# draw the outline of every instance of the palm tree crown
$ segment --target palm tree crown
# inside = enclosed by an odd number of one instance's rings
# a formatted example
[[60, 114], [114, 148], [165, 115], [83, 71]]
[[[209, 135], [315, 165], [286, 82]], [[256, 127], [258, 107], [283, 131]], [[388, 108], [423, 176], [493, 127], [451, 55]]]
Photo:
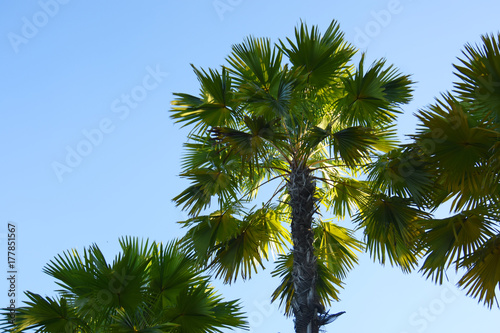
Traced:
[[234, 301], [225, 302], [210, 286], [208, 278], [201, 275], [194, 263], [193, 258], [183, 253], [175, 243], [161, 244], [156, 243], [140, 242], [135, 238], [124, 238], [120, 240], [122, 251], [111, 264], [107, 263], [101, 250], [95, 245], [84, 250], [83, 256], [74, 250], [58, 256], [44, 268], [44, 272], [55, 278], [62, 289], [58, 291], [58, 298], [44, 297], [32, 292], [25, 292], [28, 299], [25, 306], [17, 309], [14, 324], [8, 322], [6, 312], [2, 326], [12, 332], [22, 332], [32, 328], [37, 332], [59, 333], [64, 332], [115, 332], [119, 333], [136, 332], [150, 333], [171, 332], [187, 333], [220, 332], [222, 328], [246, 328], [240, 306]]
[[447, 268], [452, 266], [463, 275], [458, 282], [469, 294], [491, 307], [495, 301], [500, 285], [500, 178], [500, 35], [482, 36], [482, 45], [466, 45], [463, 58], [455, 68], [458, 81], [454, 83], [454, 94], [446, 93], [432, 105], [417, 112], [419, 125], [412, 144], [394, 151], [381, 158], [372, 171], [372, 179], [395, 193], [399, 200], [408, 200], [423, 210], [433, 211], [445, 204], [450, 208], [451, 216], [438, 219], [429, 214], [425, 216], [415, 225], [419, 234], [417, 247], [420, 256], [425, 257], [420, 271], [441, 284]]
[[[273, 299], [280, 299], [287, 314], [294, 314], [296, 332], [317, 332], [321, 321], [318, 316], [333, 299], [337, 299], [341, 280], [357, 261], [355, 252], [363, 249], [363, 244], [354, 238], [352, 231], [327, 220], [318, 219], [322, 207], [341, 219], [360, 209], [372, 194], [367, 180], [356, 180], [378, 151], [388, 151], [395, 146], [393, 125], [401, 105], [410, 101], [411, 80], [381, 59], [367, 68], [363, 54], [356, 69], [351, 63], [356, 51], [345, 39], [335, 20], [322, 35], [316, 26], [310, 29], [303, 22], [296, 28], [294, 38], [272, 44], [269, 39], [249, 37], [242, 43], [233, 46], [226, 65], [219, 70], [193, 68], [202, 88], [199, 96], [182, 93], [175, 94], [171, 117], [191, 129], [182, 166], [182, 176], [190, 181], [190, 185], [173, 200], [190, 214], [191, 218], [182, 222], [188, 229], [183, 244], [196, 254], [200, 261], [229, 283], [238, 277], [247, 278], [267, 261], [271, 252], [280, 254], [274, 274], [282, 278], [282, 282], [273, 295]], [[271, 182], [275, 183], [274, 189], [257, 207], [250, 204], [258, 198], [258, 190]], [[400, 260], [393, 240], [374, 239], [375, 244], [385, 243], [394, 260]], [[211, 204], [218, 205], [215, 211], [206, 213]], [[401, 264], [405, 265], [412, 259], [404, 258]], [[286, 225], [291, 224], [290, 232]]]

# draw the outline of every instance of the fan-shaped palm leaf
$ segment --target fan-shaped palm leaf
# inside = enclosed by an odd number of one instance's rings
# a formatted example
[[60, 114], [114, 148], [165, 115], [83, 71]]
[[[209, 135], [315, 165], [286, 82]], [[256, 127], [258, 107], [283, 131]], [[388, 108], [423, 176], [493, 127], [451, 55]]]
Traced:
[[402, 104], [408, 103], [411, 98], [411, 90], [409, 86], [412, 82], [407, 75], [400, 75], [397, 70], [391, 66], [385, 66], [385, 60], [376, 61], [365, 74], [364, 69], [364, 54], [361, 58], [357, 72], [346, 77], [342, 78], [346, 95], [338, 101], [338, 114], [340, 122], [349, 126], [380, 127], [390, 123], [396, 119], [396, 115], [401, 112], [397, 107]]
[[[211, 215], [216, 219], [209, 245], [208, 254], [211, 258], [210, 268], [214, 270], [216, 276], [222, 277], [227, 284], [233, 281], [240, 275], [243, 279], [250, 278], [252, 271], [256, 272], [259, 266], [263, 267], [263, 261], [269, 259], [269, 252], [278, 253], [283, 253], [286, 245], [290, 242], [289, 232], [282, 225], [282, 218], [275, 207], [264, 207], [247, 213], [239, 219], [226, 213], [222, 215]], [[195, 249], [203, 243], [192, 237], [207, 231], [199, 228], [193, 235], [188, 233], [187, 240]]]
[[43, 297], [37, 294], [30, 292], [26, 292], [25, 294], [29, 300], [25, 302], [26, 306], [17, 309], [16, 320], [19, 324], [10, 327], [9, 332], [15, 333], [24, 331], [28, 329], [34, 329], [40, 332], [67, 332], [65, 331], [91, 332], [90, 328], [86, 321], [79, 317], [75, 306], [69, 303], [67, 299], [63, 298], [56, 299], [48, 297]]
[[435, 173], [430, 170], [429, 166], [430, 162], [425, 157], [419, 149], [415, 147], [410, 147], [407, 149], [401, 148], [392, 150], [386, 154], [382, 155], [372, 164], [368, 168], [370, 171], [367, 179], [373, 186], [382, 190], [392, 197], [394, 195], [406, 198], [412, 198], [417, 205], [421, 207], [426, 207], [431, 204], [432, 199], [432, 194], [439, 185], [435, 181]]
[[500, 290], [500, 233], [493, 236], [477, 250], [469, 255], [460, 266], [467, 268], [467, 271], [457, 284], [464, 288], [468, 288], [467, 294], [477, 298], [491, 308], [496, 297], [496, 293]]
[[457, 71], [456, 76], [462, 80], [455, 83], [455, 90], [461, 98], [473, 105], [476, 112], [480, 112], [483, 116], [490, 115], [494, 117], [496, 123], [500, 123], [500, 33], [495, 36], [494, 34], [482, 36], [482, 45], [473, 46], [468, 43], [465, 47], [465, 51], [463, 51], [464, 59], [460, 59], [461, 65], [453, 65]]
[[354, 48], [346, 42], [337, 22], [333, 21], [322, 35], [317, 27], [313, 27], [309, 30], [306, 24], [302, 24], [295, 29], [295, 42], [287, 37], [288, 46], [282, 41], [280, 41], [280, 48], [288, 57], [292, 65], [296, 68], [300, 69], [303, 81], [317, 88], [322, 88], [328, 86], [337, 81], [339, 76], [348, 68], [347, 64], [355, 52]]
[[355, 179], [346, 177], [335, 177], [329, 179], [328, 184], [320, 195], [321, 201], [327, 208], [339, 218], [343, 219], [347, 216], [353, 216], [366, 199], [369, 194], [367, 183], [363, 181], [359, 181]]
[[438, 101], [438, 104], [431, 106], [430, 110], [422, 110], [417, 116], [421, 122], [420, 131], [418, 135], [418, 142], [423, 150], [429, 157], [429, 162], [440, 169], [440, 182], [448, 192], [450, 197], [457, 195], [453, 205], [454, 209], [458, 210], [464, 207], [468, 209], [478, 203], [482, 204], [491, 192], [489, 186], [496, 186], [496, 184], [487, 184], [481, 175], [487, 174], [487, 165], [491, 152], [491, 147], [498, 141], [498, 132], [489, 129], [485, 122], [469, 114], [460, 103], [450, 96], [445, 96], [445, 101]]
[[315, 249], [316, 247], [318, 257], [322, 259], [326, 268], [334, 274], [337, 278], [341, 280], [346, 278], [347, 274], [358, 262], [356, 252], [361, 253], [364, 249], [364, 244], [356, 239], [354, 237], [352, 231], [339, 226], [334, 223], [326, 221], [322, 221], [316, 224], [314, 231], [316, 236]]
[[429, 277], [433, 277], [436, 282], [442, 283], [444, 272], [453, 262], [457, 270], [463, 264], [464, 260], [478, 250], [489, 237], [493, 236], [495, 222], [492, 220], [486, 207], [482, 207], [469, 211], [465, 211], [450, 217], [442, 219], [433, 219], [425, 220], [421, 222], [425, 232], [422, 236], [422, 240], [426, 248], [427, 256], [422, 266], [421, 271]]
[[95, 244], [84, 250], [83, 261], [76, 251], [64, 253], [64, 257], [59, 255], [44, 268], [44, 272], [57, 279], [57, 283], [62, 287], [61, 294], [75, 299], [75, 305], [81, 309], [80, 313], [94, 321], [99, 321], [103, 318], [111, 315], [115, 308], [123, 308], [127, 309], [137, 307], [140, 302], [140, 296], [143, 291], [143, 287], [147, 280], [146, 268], [149, 262], [133, 252], [127, 251], [116, 257], [112, 264], [108, 264], [101, 251]]
[[355, 219], [359, 226], [364, 228], [365, 241], [373, 257], [378, 259], [384, 265], [387, 258], [391, 264], [396, 264], [401, 267], [403, 271], [408, 272], [415, 268], [420, 255], [417, 249], [417, 243], [419, 232], [417, 221], [428, 216], [425, 212], [413, 207], [411, 200], [393, 196], [391, 197], [381, 194], [376, 195], [372, 195]]
[[231, 88], [231, 79], [224, 67], [220, 73], [215, 70], [210, 69], [208, 73], [204, 70], [199, 70], [192, 66], [200, 82], [202, 98], [195, 97], [188, 94], [173, 94], [177, 97], [172, 103], [174, 106], [172, 116], [177, 122], [181, 122], [185, 126], [194, 124], [194, 130], [205, 130], [210, 126], [230, 126], [235, 124], [237, 114], [232, 110], [238, 106], [233, 101], [233, 92]]

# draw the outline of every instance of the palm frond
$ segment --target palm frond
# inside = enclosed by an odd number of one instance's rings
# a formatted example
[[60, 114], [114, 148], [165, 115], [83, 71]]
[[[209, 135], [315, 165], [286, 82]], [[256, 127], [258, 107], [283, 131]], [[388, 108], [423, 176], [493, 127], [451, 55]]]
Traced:
[[230, 66], [230, 72], [234, 75], [234, 79], [238, 84], [238, 90], [236, 94], [236, 98], [244, 107], [244, 112], [247, 116], [251, 115], [264, 117], [268, 121], [284, 116], [288, 116], [291, 103], [293, 99], [293, 90], [295, 79], [294, 74], [288, 70], [286, 66], [281, 65], [283, 55], [279, 50], [272, 46], [269, 39], [249, 37], [241, 44], [233, 45], [231, 54], [227, 60]]
[[355, 168], [360, 164], [368, 160], [370, 155], [374, 150], [373, 145], [377, 142], [377, 138], [371, 129], [364, 127], [349, 127], [331, 134], [330, 139], [331, 140], [330, 144], [333, 148], [333, 156], [336, 158], [341, 158], [346, 164]]
[[180, 327], [180, 325], [168, 322], [168, 319], [164, 319], [163, 313], [152, 313], [146, 308], [137, 308], [132, 314], [122, 309], [117, 309], [116, 314], [112, 316], [114, 322], [109, 327], [111, 333], [157, 333], [172, 332], [176, 328]]
[[489, 115], [493, 117], [496, 123], [500, 123], [500, 34], [494, 35], [482, 35], [482, 45], [473, 46], [467, 43], [463, 52], [464, 58], [460, 59], [461, 65], [454, 65], [457, 77], [462, 81], [454, 83], [455, 90], [464, 101], [473, 105], [474, 110], [484, 115]]
[[233, 45], [231, 55], [226, 59], [231, 66], [231, 72], [237, 76], [236, 81], [240, 84], [246, 84], [250, 82], [256, 84], [261, 88], [265, 90], [269, 90], [270, 85], [281, 73], [281, 66], [282, 54], [272, 47], [269, 39], [263, 38], [247, 37], [242, 44]]
[[134, 332], [150, 333], [167, 332], [220, 332], [224, 328], [247, 328], [239, 301], [224, 301], [209, 284], [209, 278], [202, 275], [191, 254], [186, 254], [175, 240], [166, 244], [151, 243], [132, 237], [123, 237], [120, 241], [122, 250], [110, 264], [105, 261], [99, 248], [95, 245], [85, 249], [82, 257], [75, 251], [68, 251], [54, 259], [44, 270], [61, 281], [57, 282], [66, 289], [60, 291], [57, 298], [46, 297], [30, 292], [25, 292], [28, 299], [23, 307], [16, 308], [16, 321], [12, 325], [7, 319], [2, 321], [2, 326], [13, 332], [22, 332], [31, 329], [41, 332], [78, 332], [85, 333], [106, 331], [119, 333]]
[[245, 279], [250, 278], [252, 273], [257, 271], [259, 266], [264, 269], [264, 260], [268, 260], [270, 250], [276, 253], [283, 253], [290, 240], [289, 232], [281, 225], [282, 219], [279, 212], [277, 212], [272, 208], [264, 206], [245, 215], [238, 223], [238, 230], [235, 235], [221, 242], [214, 248], [213, 257], [210, 264], [217, 277], [221, 277], [226, 284], [236, 280], [238, 275]]
[[373, 194], [360, 211], [354, 220], [360, 227], [364, 227], [365, 241], [372, 257], [378, 259], [383, 265], [388, 258], [391, 265], [397, 265], [405, 272], [409, 272], [416, 267], [418, 259], [421, 256], [417, 248], [417, 243], [419, 232], [417, 221], [427, 217], [428, 214], [412, 206], [411, 200], [400, 198], [394, 196], [390, 197], [383, 194]]
[[431, 278], [438, 283], [442, 283], [445, 272], [450, 265], [454, 264], [456, 270], [464, 264], [464, 259], [470, 256], [484, 244], [487, 239], [494, 235], [495, 223], [487, 207], [479, 207], [472, 210], [459, 212], [460, 213], [450, 217], [442, 219], [431, 219], [420, 221], [424, 231], [421, 238], [426, 250], [426, 258], [420, 270], [425, 274], [427, 278]]
[[396, 69], [391, 66], [385, 67], [385, 60], [380, 60], [375, 63], [364, 73], [364, 54], [361, 58], [357, 72], [341, 79], [345, 90], [345, 96], [339, 100], [337, 105], [339, 121], [348, 126], [354, 126], [377, 127], [389, 124], [396, 119], [396, 115], [401, 112], [398, 108], [401, 104], [405, 104], [410, 101], [412, 89], [410, 87], [413, 82], [410, 80], [408, 75], [401, 75]]
[[435, 183], [436, 174], [430, 170], [429, 163], [420, 151], [414, 147], [395, 149], [381, 156], [368, 167], [369, 171], [368, 180], [374, 188], [377, 188], [390, 196], [394, 195], [413, 199], [415, 203], [421, 207], [430, 205], [432, 200], [432, 194], [439, 185]]
[[417, 136], [417, 143], [429, 158], [429, 162], [436, 166], [440, 173], [440, 182], [450, 194], [450, 196], [457, 195], [453, 205], [455, 211], [465, 207], [469, 208], [476, 204], [481, 204], [491, 191], [489, 187], [496, 184], [486, 184], [484, 180], [488, 180], [480, 175], [488, 173], [488, 163], [492, 148], [498, 140], [498, 132], [490, 129], [482, 120], [470, 115], [456, 99], [448, 95], [444, 96], [444, 100], [435, 105], [431, 106], [429, 110], [421, 110], [417, 116], [421, 122]]
[[201, 280], [200, 273], [193, 257], [185, 252], [179, 244], [175, 242], [170, 242], [166, 244], [162, 243], [156, 246], [151, 258], [148, 268], [149, 275], [148, 286], [148, 292], [155, 296], [151, 299], [152, 309], [162, 309], [172, 305], [180, 292], [182, 290], [191, 284], [196, 284]]
[[500, 292], [500, 234], [496, 234], [488, 239], [482, 246], [465, 259], [461, 266], [467, 268], [467, 271], [457, 284], [465, 289], [468, 289], [467, 294], [481, 301], [491, 309], [494, 301], [497, 301], [497, 292]]
[[194, 251], [196, 257], [200, 264], [206, 261], [212, 253], [215, 246], [220, 243], [235, 237], [240, 229], [241, 222], [238, 218], [243, 212], [242, 207], [237, 203], [233, 205], [228, 205], [224, 211], [218, 211], [214, 212], [209, 215], [200, 215], [179, 223], [183, 224], [184, 227], [190, 227], [186, 234], [182, 240], [183, 245], [190, 252]]
[[153, 252], [157, 245], [154, 241], [151, 245], [148, 239], [139, 240], [139, 238], [130, 236], [124, 236], [119, 239], [119, 243], [123, 252], [131, 251], [130, 252], [142, 258], [147, 258], [152, 255]]
[[125, 248], [124, 252], [117, 256], [111, 265], [107, 263], [101, 251], [95, 244], [84, 250], [83, 261], [77, 251], [65, 252], [63, 256], [59, 255], [44, 268], [44, 272], [56, 278], [59, 285], [65, 289], [60, 291], [61, 295], [75, 299], [75, 305], [79, 307], [79, 313], [84, 318], [90, 318], [94, 321], [99, 321], [113, 313], [113, 308], [123, 308], [127, 309], [136, 307], [141, 300], [140, 296], [147, 281], [146, 268], [149, 262], [146, 258], [139, 256], [129, 248]]
[[241, 311], [241, 306], [234, 301], [230, 302], [223, 302], [221, 298], [213, 292], [213, 290], [206, 282], [191, 286], [183, 290], [176, 299], [175, 305], [165, 310], [165, 315], [167, 319], [168, 317], [170, 322], [180, 326], [179, 332], [196, 333], [202, 333], [207, 332], [211, 333], [220, 332], [222, 328], [247, 328], [247, 324]]
[[43, 297], [37, 294], [28, 291], [24, 293], [28, 299], [23, 307], [16, 308], [16, 318], [13, 325], [3, 325], [9, 332], [16, 333], [35, 329], [39, 332], [71, 332], [75, 331], [82, 332], [91, 332], [90, 328], [87, 322], [78, 316], [76, 307], [70, 303], [67, 299], [63, 297], [56, 299], [49, 297]]
[[217, 195], [219, 197], [219, 201], [230, 201], [237, 198], [237, 183], [234, 179], [233, 175], [225, 171], [207, 167], [205, 168], [193, 169], [181, 175], [191, 181], [191, 185], [174, 198], [173, 199], [177, 206], [183, 205], [183, 209], [189, 209], [188, 213], [193, 216], [210, 205], [213, 196]]
[[201, 99], [188, 94], [173, 94], [177, 97], [171, 104], [175, 106], [171, 109], [171, 117], [185, 126], [194, 124], [193, 132], [203, 133], [207, 128], [214, 126], [230, 126], [235, 124], [237, 116], [234, 109], [238, 107], [234, 100], [234, 93], [232, 90], [232, 85], [231, 78], [227, 71], [223, 68], [220, 74], [217, 70], [209, 69], [208, 73], [204, 69], [199, 70], [193, 66], [193, 69], [201, 85]]
[[336, 177], [325, 187], [324, 192], [320, 195], [321, 201], [325, 206], [325, 207], [339, 218], [342, 219], [348, 216], [352, 216], [355, 212], [362, 204], [366, 199], [369, 191], [366, 182], [347, 177]]
[[222, 165], [226, 155], [224, 150], [221, 146], [216, 144], [212, 138], [208, 135], [201, 136], [199, 135], [191, 135], [189, 138], [189, 142], [184, 143], [184, 147], [186, 152], [182, 159], [181, 167], [184, 172], [203, 167], [209, 167], [215, 165], [219, 167]]
[[338, 278], [342, 280], [346, 278], [347, 274], [358, 262], [356, 252], [361, 253], [364, 249], [364, 244], [356, 239], [351, 230], [341, 227], [336, 224], [329, 221], [322, 221], [317, 223], [314, 229], [315, 237], [315, 247], [317, 250], [317, 255], [324, 261], [324, 265]]
[[295, 30], [295, 42], [287, 37], [288, 46], [282, 41], [280, 41], [280, 48], [288, 57], [292, 65], [300, 71], [304, 82], [320, 89], [330, 85], [337, 81], [339, 77], [343, 76], [348, 68], [347, 63], [355, 53], [354, 48], [346, 42], [338, 24], [335, 20], [332, 22], [322, 35], [317, 27], [313, 26], [310, 30], [305, 23], [301, 23]]
[[[264, 161], [271, 153], [270, 149], [278, 149], [283, 146], [282, 142], [285, 138], [276, 119], [267, 122], [263, 117], [250, 117], [244, 116], [244, 123], [246, 127], [246, 131], [238, 130], [225, 127], [217, 127], [212, 130], [212, 137], [219, 143], [225, 146], [229, 153], [242, 158], [244, 164], [248, 164], [249, 167], [255, 166], [259, 166], [260, 161]], [[289, 155], [283, 152], [282, 155], [286, 156]]]

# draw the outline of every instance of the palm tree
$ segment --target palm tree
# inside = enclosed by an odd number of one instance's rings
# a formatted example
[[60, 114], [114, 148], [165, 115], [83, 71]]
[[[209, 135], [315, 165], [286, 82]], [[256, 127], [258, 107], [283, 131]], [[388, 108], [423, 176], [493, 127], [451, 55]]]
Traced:
[[58, 291], [58, 297], [47, 297], [28, 291], [25, 306], [18, 308], [14, 324], [9, 323], [8, 313], [4, 314], [2, 326], [12, 332], [21, 332], [32, 329], [38, 332], [60, 333], [65, 332], [142, 332], [146, 333], [163, 332], [221, 332], [220, 328], [242, 328], [246, 327], [239, 305], [234, 301], [225, 302], [210, 286], [208, 280], [194, 265], [193, 258], [183, 253], [174, 242], [166, 244], [150, 243], [127, 237], [120, 240], [122, 252], [116, 256], [112, 263], [108, 263], [100, 249], [95, 244], [85, 249], [82, 257], [76, 250], [68, 251], [56, 257], [44, 268], [44, 272], [55, 278], [62, 289]]
[[[192, 216], [182, 223], [188, 230], [182, 244], [199, 258], [199, 262], [229, 283], [239, 277], [248, 278], [270, 259], [270, 252], [279, 254], [274, 275], [283, 278], [272, 299], [280, 299], [287, 315], [294, 314], [296, 332], [318, 332], [319, 327], [337, 318], [326, 311], [332, 299], [337, 299], [341, 281], [357, 261], [356, 252], [363, 250], [363, 243], [355, 239], [352, 230], [340, 226], [331, 219], [322, 220], [320, 211], [331, 212], [334, 218], [342, 219], [355, 213], [357, 208], [366, 209], [365, 200], [373, 194], [367, 181], [358, 178], [378, 151], [386, 152], [394, 148], [394, 122], [402, 104], [410, 101], [411, 79], [380, 59], [367, 68], [362, 54], [356, 69], [351, 63], [356, 51], [344, 38], [335, 20], [322, 35], [316, 26], [310, 29], [302, 22], [295, 30], [295, 38], [272, 45], [269, 39], [249, 37], [242, 43], [233, 46], [226, 65], [219, 70], [193, 68], [202, 88], [199, 96], [182, 93], [175, 94], [171, 116], [178, 122], [191, 128], [182, 165], [182, 177], [190, 181], [190, 185], [173, 200]], [[405, 268], [415, 263], [413, 256], [400, 257], [397, 251], [409, 244], [405, 238], [394, 247], [394, 239], [373, 239], [373, 243], [387, 250], [393, 260]], [[218, 205], [214, 212], [207, 211], [211, 204]], [[261, 204], [256, 206], [251, 203], [262, 198]], [[291, 232], [285, 227], [289, 222]]]
[[500, 35], [482, 36], [482, 44], [474, 46], [469, 44], [465, 46], [464, 57], [455, 68], [458, 81], [454, 83], [454, 94], [445, 93], [434, 104], [418, 112], [419, 126], [413, 143], [404, 148], [394, 151], [381, 158], [372, 170], [370, 179], [396, 194], [400, 200], [409, 200], [421, 208], [432, 211], [445, 206], [450, 208], [451, 217], [435, 218], [430, 215], [419, 222], [419, 254], [425, 257], [421, 269], [424, 274], [438, 283], [442, 283], [446, 270], [451, 266], [463, 276], [457, 283], [468, 293], [491, 308], [499, 291], [500, 281], [500, 92]]

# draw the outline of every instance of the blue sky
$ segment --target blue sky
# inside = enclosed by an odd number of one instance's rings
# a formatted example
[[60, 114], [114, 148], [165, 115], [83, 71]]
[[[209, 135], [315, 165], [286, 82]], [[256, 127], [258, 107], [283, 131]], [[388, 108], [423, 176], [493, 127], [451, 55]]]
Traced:
[[[413, 102], [405, 106], [398, 124], [400, 136], [413, 133], [415, 121], [412, 113], [433, 102], [435, 96], [451, 88], [454, 79], [452, 66], [466, 43], [478, 43], [481, 34], [499, 32], [500, 3], [489, 0], [463, 1], [390, 0], [332, 1], [231, 0], [185, 1], [111, 1], [42, 0], [38, 1], [11, 1], [0, 4], [0, 48], [3, 60], [0, 64], [0, 136], [0, 152], [3, 159], [0, 168], [0, 235], [4, 252], [8, 221], [17, 224], [17, 291], [28, 290], [51, 296], [56, 286], [51, 278], [42, 273], [42, 267], [59, 253], [72, 248], [80, 249], [93, 243], [99, 245], [111, 260], [118, 250], [118, 237], [130, 235], [166, 242], [183, 234], [175, 222], [187, 217], [170, 200], [187, 185], [178, 176], [186, 131], [173, 123], [168, 114], [173, 91], [197, 94], [199, 87], [189, 64], [207, 68], [222, 65], [233, 44], [241, 42], [248, 35], [277, 39], [293, 35], [293, 29], [301, 20], [324, 29], [334, 19], [338, 21], [348, 40], [367, 54], [370, 60], [384, 57], [416, 82]], [[332, 311], [347, 311], [345, 315], [326, 328], [327, 332], [413, 333], [418, 332], [484, 332], [497, 330], [500, 323], [499, 309], [486, 309], [453, 285], [456, 279], [450, 271], [450, 282], [438, 287], [417, 273], [406, 275], [396, 268], [383, 267], [363, 254], [359, 265], [348, 277], [339, 303], [334, 304]], [[214, 282], [227, 299], [241, 298], [249, 317], [252, 332], [292, 332], [293, 322], [282, 315], [276, 304], [269, 305], [270, 295], [279, 282], [270, 278], [270, 266], [250, 281], [227, 286]], [[8, 303], [6, 280], [0, 290], [2, 307]], [[24, 298], [17, 297], [18, 306]]]

